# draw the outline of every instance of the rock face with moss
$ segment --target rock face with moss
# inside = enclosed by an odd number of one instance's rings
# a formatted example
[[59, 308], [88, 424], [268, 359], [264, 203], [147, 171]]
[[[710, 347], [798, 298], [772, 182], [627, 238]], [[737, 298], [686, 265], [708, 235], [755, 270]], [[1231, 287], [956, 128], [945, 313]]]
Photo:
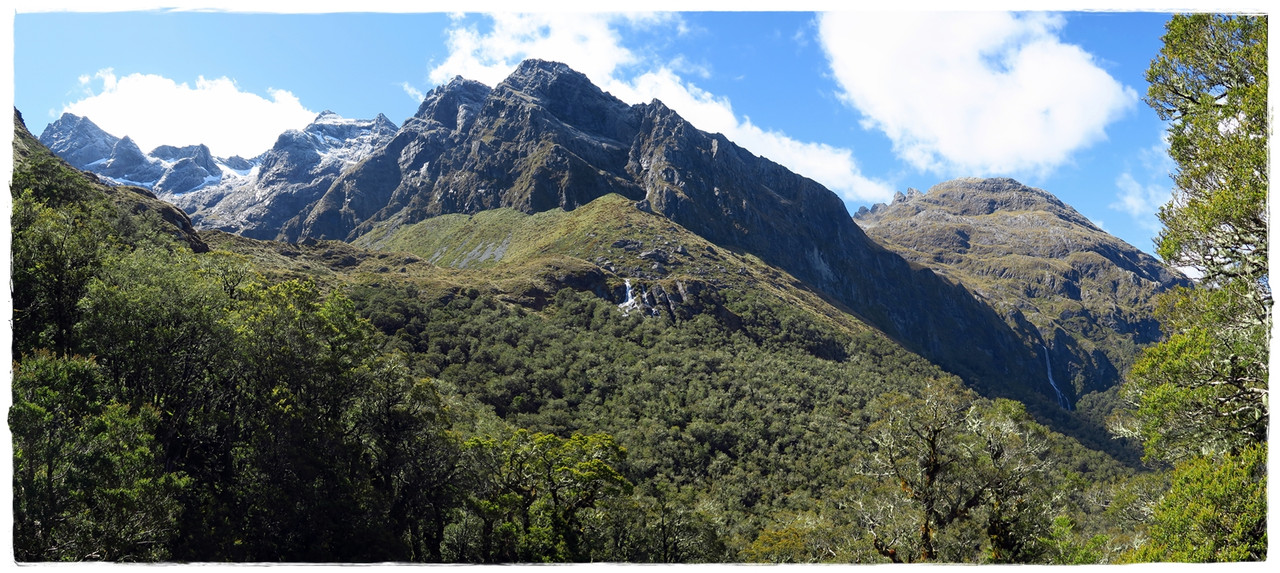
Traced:
[[875, 240], [913, 262], [927, 267], [965, 286], [999, 311], [1012, 327], [1029, 323], [1035, 327], [1027, 343], [1043, 347], [1058, 381], [1070, 381], [1075, 394], [1104, 390], [1116, 384], [1132, 362], [1138, 347], [1156, 341], [1161, 333], [1153, 315], [1152, 297], [1157, 293], [1189, 282], [1184, 276], [1147, 254], [1105, 232], [1051, 194], [1010, 179], [963, 179], [942, 182], [923, 194], [913, 189], [897, 195], [892, 203], [860, 210], [854, 220]]
[[444, 214], [472, 214], [502, 207], [530, 214], [555, 209], [573, 210], [611, 193], [633, 201], [633, 208], [658, 214], [720, 246], [749, 253], [789, 273], [904, 344], [983, 389], [1000, 394], [1053, 400], [1039, 349], [1025, 344], [1026, 334], [1014, 331], [989, 307], [961, 288], [873, 243], [851, 219], [840, 198], [821, 185], [738, 146], [720, 135], [702, 132], [659, 101], [630, 106], [593, 85], [584, 75], [558, 63], [529, 59], [494, 88], [460, 78], [430, 92], [413, 118], [409, 119], [387, 145], [338, 178], [320, 200], [285, 225], [282, 239], [356, 239], [385, 223], [410, 224]]

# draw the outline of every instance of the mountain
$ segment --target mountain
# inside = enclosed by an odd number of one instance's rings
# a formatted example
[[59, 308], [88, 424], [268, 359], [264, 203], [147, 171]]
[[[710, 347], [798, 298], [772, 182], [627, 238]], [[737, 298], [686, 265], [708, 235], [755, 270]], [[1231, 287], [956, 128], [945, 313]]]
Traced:
[[576, 209], [612, 193], [634, 202], [629, 208], [655, 213], [725, 249], [750, 254], [787, 272], [849, 312], [985, 391], [1030, 400], [1055, 400], [1038, 347], [1025, 344], [1028, 333], [1013, 331], [995, 311], [961, 287], [877, 245], [852, 221], [838, 196], [820, 185], [737, 146], [722, 135], [702, 132], [658, 101], [630, 106], [593, 85], [585, 76], [559, 63], [528, 59], [494, 89], [460, 77], [430, 92], [416, 113], [385, 146], [340, 176], [317, 202], [286, 224], [281, 236], [290, 240], [325, 239], [356, 240], [378, 225], [401, 226], [445, 214], [472, 214], [501, 207], [527, 213]]
[[223, 158], [213, 156], [206, 145], [176, 146], [162, 145], [145, 154], [130, 137], [119, 138], [102, 130], [89, 119], [67, 113], [46, 127], [39, 141], [74, 167], [94, 173], [115, 184], [143, 187], [187, 211], [196, 225], [202, 228], [215, 228], [256, 238], [273, 239], [279, 234], [282, 223], [316, 200], [342, 171], [354, 165], [382, 145], [396, 132], [396, 126], [382, 114], [371, 120], [345, 119], [327, 109], [303, 130], [289, 130], [280, 135], [272, 149], [249, 161], [238, 156]]
[[348, 119], [326, 110], [317, 116], [313, 122], [301, 130], [289, 130], [281, 134], [272, 148], [256, 159], [256, 164], [241, 177], [226, 177], [219, 182], [173, 198], [173, 202], [191, 214], [193, 221], [202, 228], [213, 228], [261, 239], [275, 239], [284, 222], [320, 197], [343, 171], [355, 165], [389, 140], [398, 128], [382, 114], [371, 120]]
[[[938, 543], [940, 560], [981, 562], [1015, 541], [1036, 542], [1056, 516], [1071, 516], [1081, 544], [1096, 532], [1134, 534], [1117, 480], [1131, 474], [1132, 453], [1054, 400], [1030, 322], [1011, 323], [967, 288], [875, 244], [829, 191], [717, 136], [698, 131], [659, 103], [622, 107], [566, 67], [532, 61], [504, 94], [463, 81], [432, 94], [433, 108], [336, 178], [324, 196], [290, 222], [299, 233], [337, 223], [408, 178], [454, 158], [448, 144], [432, 153], [422, 135], [485, 149], [428, 183], [453, 192], [438, 197], [406, 184], [402, 206], [353, 222], [343, 241], [307, 234], [290, 243], [203, 229], [204, 254], [79, 230], [77, 248], [120, 254], [79, 266], [40, 264], [40, 240], [69, 215], [109, 227], [150, 229], [129, 210], [106, 213], [63, 192], [67, 179], [90, 182], [93, 194], [151, 197], [143, 188], [96, 184], [28, 139], [15, 139], [15, 191], [30, 183], [51, 205], [20, 196], [15, 217], [18, 289], [15, 372], [28, 373], [58, 357], [38, 351], [55, 317], [69, 359], [93, 368], [106, 408], [115, 425], [135, 411], [151, 415], [110, 448], [142, 453], [124, 461], [81, 446], [103, 441], [96, 411], [57, 376], [15, 376], [15, 542], [28, 560], [76, 555], [40, 537], [39, 524], [74, 518], [84, 537], [155, 532], [105, 558], [146, 545], [149, 560], [373, 562], [704, 561], [884, 561], [913, 554], [920, 530]], [[182, 484], [140, 519], [112, 520], [141, 506], [127, 493], [173, 476]], [[52, 447], [37, 412], [91, 412]], [[500, 121], [486, 110], [506, 104], [508, 133], [487, 140], [457, 131]], [[74, 274], [90, 290], [44, 304], [63, 276]], [[989, 394], [1016, 396], [1027, 405], [980, 399], [945, 367]], [[56, 463], [72, 468], [75, 481], [34, 481]], [[519, 186], [487, 188], [508, 159]], [[943, 509], [950, 521], [921, 526], [927, 503]], [[916, 483], [946, 504], [919, 500]], [[1072, 437], [1035, 425], [1029, 413]]]
[[1029, 343], [1043, 351], [1056, 380], [1069, 382], [1075, 395], [1105, 390], [1118, 382], [1130, 365], [1138, 347], [1157, 341], [1161, 335], [1154, 313], [1153, 296], [1176, 286], [1190, 286], [1190, 281], [1151, 256], [1109, 234], [1051, 194], [1010, 179], [981, 179], [967, 178], [938, 183], [924, 194], [914, 189], [896, 195], [892, 203], [860, 209], [854, 219], [870, 237], [904, 257], [966, 287], [998, 311], [1013, 328], [1029, 323], [1034, 327]]
[[[67, 178], [66, 185], [88, 188], [92, 194], [105, 198], [120, 213], [119, 219], [125, 226], [136, 226], [139, 217], [149, 213], [158, 217], [161, 227], [199, 254], [209, 250], [186, 214], [146, 189], [128, 185], [108, 185], [90, 173], [73, 172], [75, 176]], [[52, 153], [49, 147], [29, 132], [19, 112], [15, 108], [13, 148], [15, 166], [33, 166], [33, 170], [41, 176], [52, 177], [71, 171], [69, 162]], [[103, 148], [94, 141], [103, 144], [111, 141], [117, 148], [122, 140], [115, 140], [86, 119], [64, 115], [59, 129], [51, 133], [62, 134], [52, 140], [70, 156], [83, 161], [88, 150]], [[12, 190], [16, 194], [22, 191], [22, 182], [15, 178]], [[78, 138], [84, 145], [67, 145], [73, 140]]]
[[105, 132], [89, 119], [65, 112], [57, 121], [48, 124], [38, 140], [73, 167], [100, 175], [112, 183], [145, 188], [160, 196], [177, 196], [242, 173], [251, 167], [251, 162], [237, 156], [226, 158], [214, 157], [206, 145], [195, 145], [180, 147], [162, 145], [145, 154], [129, 136], [119, 138]]

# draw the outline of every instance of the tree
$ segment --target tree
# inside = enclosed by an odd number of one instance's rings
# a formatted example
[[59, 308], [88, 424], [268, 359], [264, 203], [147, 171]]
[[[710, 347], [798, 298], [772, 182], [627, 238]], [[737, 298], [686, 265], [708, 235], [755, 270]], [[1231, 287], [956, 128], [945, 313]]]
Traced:
[[101, 371], [92, 359], [75, 356], [61, 358], [41, 349], [14, 365], [13, 402], [9, 415], [14, 451], [14, 556], [20, 561], [155, 561], [169, 557], [167, 542], [175, 534], [180, 506], [176, 496], [190, 481], [184, 475], [160, 471], [153, 435], [159, 417], [152, 406], [133, 407], [104, 399]]
[[1176, 163], [1174, 198], [1158, 214], [1165, 227], [1158, 237], [1158, 253], [1174, 265], [1193, 266], [1203, 271], [1205, 284], [1217, 284], [1236, 279], [1252, 282], [1257, 297], [1271, 297], [1265, 278], [1267, 269], [1267, 221], [1265, 205], [1268, 191], [1267, 48], [1266, 17], [1194, 14], [1174, 16], [1167, 25], [1163, 48], [1146, 73], [1149, 86], [1146, 102], [1169, 124], [1169, 153]]
[[433, 381], [412, 377], [403, 355], [391, 354], [378, 359], [370, 368], [370, 382], [353, 410], [372, 484], [377, 493], [377, 518], [391, 533], [386, 558], [417, 562], [442, 560], [441, 549], [445, 527], [455, 507], [462, 501], [457, 477], [462, 470], [459, 464], [461, 443], [447, 431], [449, 418]]
[[1196, 562], [1262, 560], [1267, 557], [1266, 444], [1248, 447], [1238, 455], [1227, 455], [1218, 460], [1200, 457], [1181, 463], [1174, 473], [1172, 487], [1156, 507], [1151, 526], [1147, 530], [1152, 539], [1132, 556], [1136, 561], [1192, 561]]
[[[868, 533], [869, 543], [880, 555], [893, 562], [989, 560], [999, 562], [1032, 562], [1043, 551], [1036, 540], [1049, 530], [1049, 514], [1046, 499], [1047, 429], [1031, 421], [1021, 405], [1007, 400], [986, 402], [951, 378], [931, 383], [914, 395], [889, 392], [869, 404], [870, 422], [864, 430], [871, 451], [855, 470], [861, 475], [849, 488], [864, 492], [850, 504]], [[974, 551], [984, 547], [984, 557]]]
[[[587, 561], [590, 548], [583, 543], [584, 513], [606, 500], [631, 494], [634, 486], [614, 468], [624, 459], [625, 451], [607, 434], [573, 434], [568, 438], [518, 429], [501, 441], [493, 437], [478, 437], [466, 442], [474, 489], [466, 504], [471, 514], [455, 525], [449, 553], [453, 560], [473, 562], [546, 562]], [[480, 530], [468, 530], [468, 520]]]
[[291, 280], [265, 287], [252, 286], [225, 319], [234, 333], [235, 421], [233, 449], [234, 509], [231, 521], [235, 539], [230, 550], [234, 559], [271, 559], [301, 561], [364, 561], [382, 558], [378, 544], [383, 525], [365, 519], [364, 505], [370, 495], [367, 466], [353, 411], [362, 390], [369, 386], [371, 373], [364, 365], [376, 354], [370, 325], [356, 316], [351, 302], [336, 291], [324, 297], [310, 281]]
[[1196, 288], [1179, 288], [1162, 296], [1157, 305], [1166, 340], [1147, 349], [1132, 368], [1123, 390], [1132, 408], [1115, 420], [1117, 433], [1142, 438], [1147, 459], [1177, 464], [1170, 489], [1155, 510], [1150, 525], [1151, 540], [1133, 555], [1138, 560], [1167, 559], [1197, 561], [1264, 559], [1266, 550], [1266, 494], [1265, 445], [1268, 428], [1268, 352], [1272, 302], [1267, 263], [1268, 122], [1267, 113], [1267, 18], [1196, 14], [1174, 16], [1167, 25], [1163, 48], [1148, 70], [1148, 103], [1168, 122], [1170, 153], [1176, 164], [1174, 197], [1158, 213], [1165, 227], [1157, 239], [1159, 255], [1171, 264], [1195, 267], [1203, 276]]
[[34, 189], [28, 187], [14, 199], [12, 223], [12, 272], [15, 354], [38, 348], [50, 348], [61, 354], [71, 354], [74, 344], [72, 330], [79, 317], [77, 302], [84, 295], [90, 280], [101, 266], [105, 255], [101, 237], [107, 230], [102, 212], [110, 208], [103, 202], [88, 202], [63, 205], [46, 203]]
[[1195, 456], [1238, 452], [1266, 439], [1268, 412], [1267, 362], [1272, 300], [1267, 268], [1267, 231], [1268, 153], [1266, 17], [1195, 14], [1174, 16], [1167, 25], [1163, 48], [1148, 70], [1149, 91], [1146, 100], [1169, 125], [1169, 151], [1176, 164], [1174, 197], [1158, 213], [1165, 227], [1157, 239], [1157, 252], [1170, 264], [1196, 268], [1203, 276], [1198, 287], [1168, 292], [1158, 304], [1166, 339], [1143, 353], [1131, 372], [1124, 393], [1133, 406], [1130, 416], [1116, 420], [1117, 433], [1143, 438], [1148, 458], [1173, 462]]

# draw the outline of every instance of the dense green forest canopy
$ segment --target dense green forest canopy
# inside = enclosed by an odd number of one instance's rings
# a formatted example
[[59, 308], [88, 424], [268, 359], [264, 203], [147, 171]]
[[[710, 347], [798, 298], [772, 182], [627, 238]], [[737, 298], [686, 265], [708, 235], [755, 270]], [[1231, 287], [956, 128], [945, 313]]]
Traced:
[[[653, 314], [617, 302], [584, 260], [534, 249], [514, 265], [461, 270], [432, 264], [391, 245], [282, 244], [191, 230], [184, 217], [138, 189], [108, 187], [52, 157], [15, 121], [11, 267], [14, 297], [12, 406], [14, 555], [18, 561], [515, 562], [826, 562], [1107, 563], [1137, 560], [1240, 560], [1265, 558], [1265, 454], [1264, 381], [1271, 295], [1258, 260], [1257, 226], [1220, 189], [1202, 189], [1189, 166], [1179, 184], [1188, 197], [1168, 209], [1162, 255], [1182, 261], [1205, 248], [1207, 285], [1174, 293], [1163, 309], [1167, 339], [1141, 356], [1125, 389], [1134, 406], [1112, 420], [1118, 431], [1145, 442], [1148, 466], [1128, 464], [1049, 428], [1023, 403], [985, 396], [851, 316], [750, 257], [697, 244], [710, 260], [767, 280], [706, 280], [691, 305]], [[1265, 73], [1253, 49], [1265, 43], [1265, 18], [1175, 17], [1161, 58], [1184, 58], [1197, 38], [1246, 56], [1220, 99], [1232, 103], [1243, 83], [1241, 122], [1250, 120]], [[1233, 217], [1213, 228], [1241, 229], [1204, 243], [1188, 242], [1195, 229], [1174, 226], [1194, 209]], [[1243, 390], [1233, 417], [1201, 406], [1222, 397], [1206, 379], [1237, 381]], [[607, 214], [627, 204], [605, 197], [579, 210]], [[1190, 433], [1173, 426], [1187, 414], [1207, 422]], [[1199, 112], [1170, 106], [1177, 127]], [[584, 230], [557, 240], [613, 240]], [[432, 223], [467, 228], [462, 219]]]
[[[113, 203], [96, 184], [45, 155], [21, 162], [15, 179], [14, 278], [27, 287], [16, 302], [14, 398], [16, 553], [20, 560], [491, 561], [782, 561], [1049, 560], [1088, 528], [1116, 526], [1092, 522], [1085, 490], [1128, 491], [1132, 470], [1034, 423], [1016, 403], [979, 398], [949, 375], [871, 329], [842, 327], [761, 291], [717, 290], [702, 311], [680, 316], [628, 312], [590, 292], [563, 289], [534, 307], [517, 304], [491, 285], [458, 285], [459, 275], [419, 265], [414, 273], [313, 273], [267, 264], [269, 244], [210, 234], [211, 252], [195, 253], [155, 216]], [[949, 404], [926, 421], [896, 418], [939, 399]], [[937, 448], [950, 461], [925, 467], [912, 461], [917, 448]], [[940, 426], [939, 439], [921, 444], [907, 438], [915, 424]], [[1054, 493], [1056, 483], [1072, 483], [1071, 503]], [[899, 480], [920, 480], [920, 490], [898, 488]], [[814, 543], [792, 544], [800, 532]]]

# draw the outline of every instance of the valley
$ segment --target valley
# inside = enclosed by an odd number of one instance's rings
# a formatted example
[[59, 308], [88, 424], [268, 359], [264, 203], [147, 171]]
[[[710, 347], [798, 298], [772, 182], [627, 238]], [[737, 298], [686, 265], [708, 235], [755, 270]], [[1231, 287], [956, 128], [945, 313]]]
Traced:
[[[1121, 404], [1117, 388], [1141, 349], [1161, 338], [1153, 297], [1191, 282], [1148, 255], [1108, 235], [1052, 195], [1008, 179], [956, 179], [851, 216], [835, 193], [717, 135], [702, 132], [659, 101], [629, 107], [563, 64], [529, 59], [496, 88], [459, 78], [430, 92], [404, 125], [323, 115], [258, 158], [214, 158], [196, 148], [170, 165], [74, 117], [35, 140], [15, 116], [15, 293], [15, 391], [23, 408], [10, 424], [76, 408], [82, 413], [58, 439], [69, 451], [94, 452], [95, 427], [121, 433], [131, 457], [71, 468], [126, 493], [102, 497], [76, 514], [104, 520], [127, 504], [146, 506], [147, 536], [118, 539], [108, 556], [160, 561], [437, 562], [1065, 562], [1110, 560], [1141, 544], [1142, 513], [1169, 478], [1141, 461], [1141, 443], [1113, 436], [1106, 424]], [[48, 543], [79, 544], [89, 523], [59, 528], [17, 527], [20, 555], [39, 560]], [[163, 185], [197, 162], [209, 179], [190, 189]], [[72, 487], [32, 470], [14, 477], [32, 485]], [[25, 516], [61, 514], [59, 506], [30, 502]], [[148, 168], [146, 178], [120, 167], [126, 154]], [[40, 390], [51, 379], [71, 381], [56, 392]]]

